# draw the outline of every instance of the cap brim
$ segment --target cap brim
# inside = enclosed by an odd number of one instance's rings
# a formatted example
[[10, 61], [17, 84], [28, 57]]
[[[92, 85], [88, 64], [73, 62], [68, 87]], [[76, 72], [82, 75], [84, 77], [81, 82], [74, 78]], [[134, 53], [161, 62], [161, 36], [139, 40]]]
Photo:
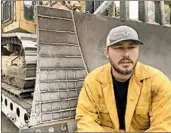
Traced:
[[122, 41], [135, 41], [138, 46], [138, 44], [143, 45], [144, 44], [141, 40], [133, 39], [121, 39], [116, 41], [115, 41], [108, 45], [109, 46], [113, 45]]

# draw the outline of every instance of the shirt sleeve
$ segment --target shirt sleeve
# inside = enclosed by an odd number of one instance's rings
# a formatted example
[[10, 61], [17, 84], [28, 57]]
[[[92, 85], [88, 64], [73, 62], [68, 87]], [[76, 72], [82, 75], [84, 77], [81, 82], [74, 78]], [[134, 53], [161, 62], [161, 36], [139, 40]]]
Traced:
[[150, 128], [145, 132], [156, 132], [154, 131], [161, 132], [171, 132], [171, 83], [167, 77], [163, 74], [160, 74], [155, 76], [152, 81], [152, 100], [150, 112]]

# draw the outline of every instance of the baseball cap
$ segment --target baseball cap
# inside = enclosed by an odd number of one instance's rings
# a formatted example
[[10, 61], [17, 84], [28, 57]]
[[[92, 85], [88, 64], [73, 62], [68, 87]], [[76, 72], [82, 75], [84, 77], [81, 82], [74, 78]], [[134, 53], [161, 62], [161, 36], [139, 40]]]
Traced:
[[139, 41], [138, 33], [135, 31], [136, 30], [128, 26], [117, 26], [119, 27], [114, 27], [116, 28], [111, 29], [107, 37], [106, 41], [106, 45], [107, 47], [115, 44], [119, 42], [124, 41], [130, 40], [133, 41], [138, 44], [144, 44], [140, 39]]

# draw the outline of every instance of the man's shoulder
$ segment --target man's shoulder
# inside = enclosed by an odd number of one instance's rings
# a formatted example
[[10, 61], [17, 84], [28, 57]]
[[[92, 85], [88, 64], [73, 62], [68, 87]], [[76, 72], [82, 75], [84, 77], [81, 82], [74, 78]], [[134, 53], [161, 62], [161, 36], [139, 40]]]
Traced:
[[110, 66], [109, 62], [108, 64], [105, 64], [101, 66], [96, 68], [89, 73], [86, 77], [85, 80], [94, 80], [92, 81], [96, 80], [96, 77], [101, 75], [100, 74], [103, 70], [105, 73], [106, 70], [104, 69], [108, 69]]
[[162, 71], [152, 66], [144, 64], [145, 63], [138, 62], [139, 68], [138, 66], [138, 71], [139, 71], [141, 75], [151, 78], [158, 76], [158, 78], [168, 77], [162, 72]]

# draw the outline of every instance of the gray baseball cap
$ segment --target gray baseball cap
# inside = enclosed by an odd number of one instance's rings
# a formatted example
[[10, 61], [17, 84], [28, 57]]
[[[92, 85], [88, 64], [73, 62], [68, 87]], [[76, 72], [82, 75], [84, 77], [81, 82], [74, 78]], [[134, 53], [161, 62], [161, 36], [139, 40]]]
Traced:
[[110, 31], [107, 37], [106, 41], [106, 45], [107, 47], [115, 44], [122, 41], [126, 41], [128, 40], [135, 41], [135, 43], [140, 44], [145, 44], [140, 40], [139, 39], [138, 34], [135, 30], [135, 29], [132, 28], [127, 26], [119, 26], [117, 27], [116, 27], [110, 30]]

